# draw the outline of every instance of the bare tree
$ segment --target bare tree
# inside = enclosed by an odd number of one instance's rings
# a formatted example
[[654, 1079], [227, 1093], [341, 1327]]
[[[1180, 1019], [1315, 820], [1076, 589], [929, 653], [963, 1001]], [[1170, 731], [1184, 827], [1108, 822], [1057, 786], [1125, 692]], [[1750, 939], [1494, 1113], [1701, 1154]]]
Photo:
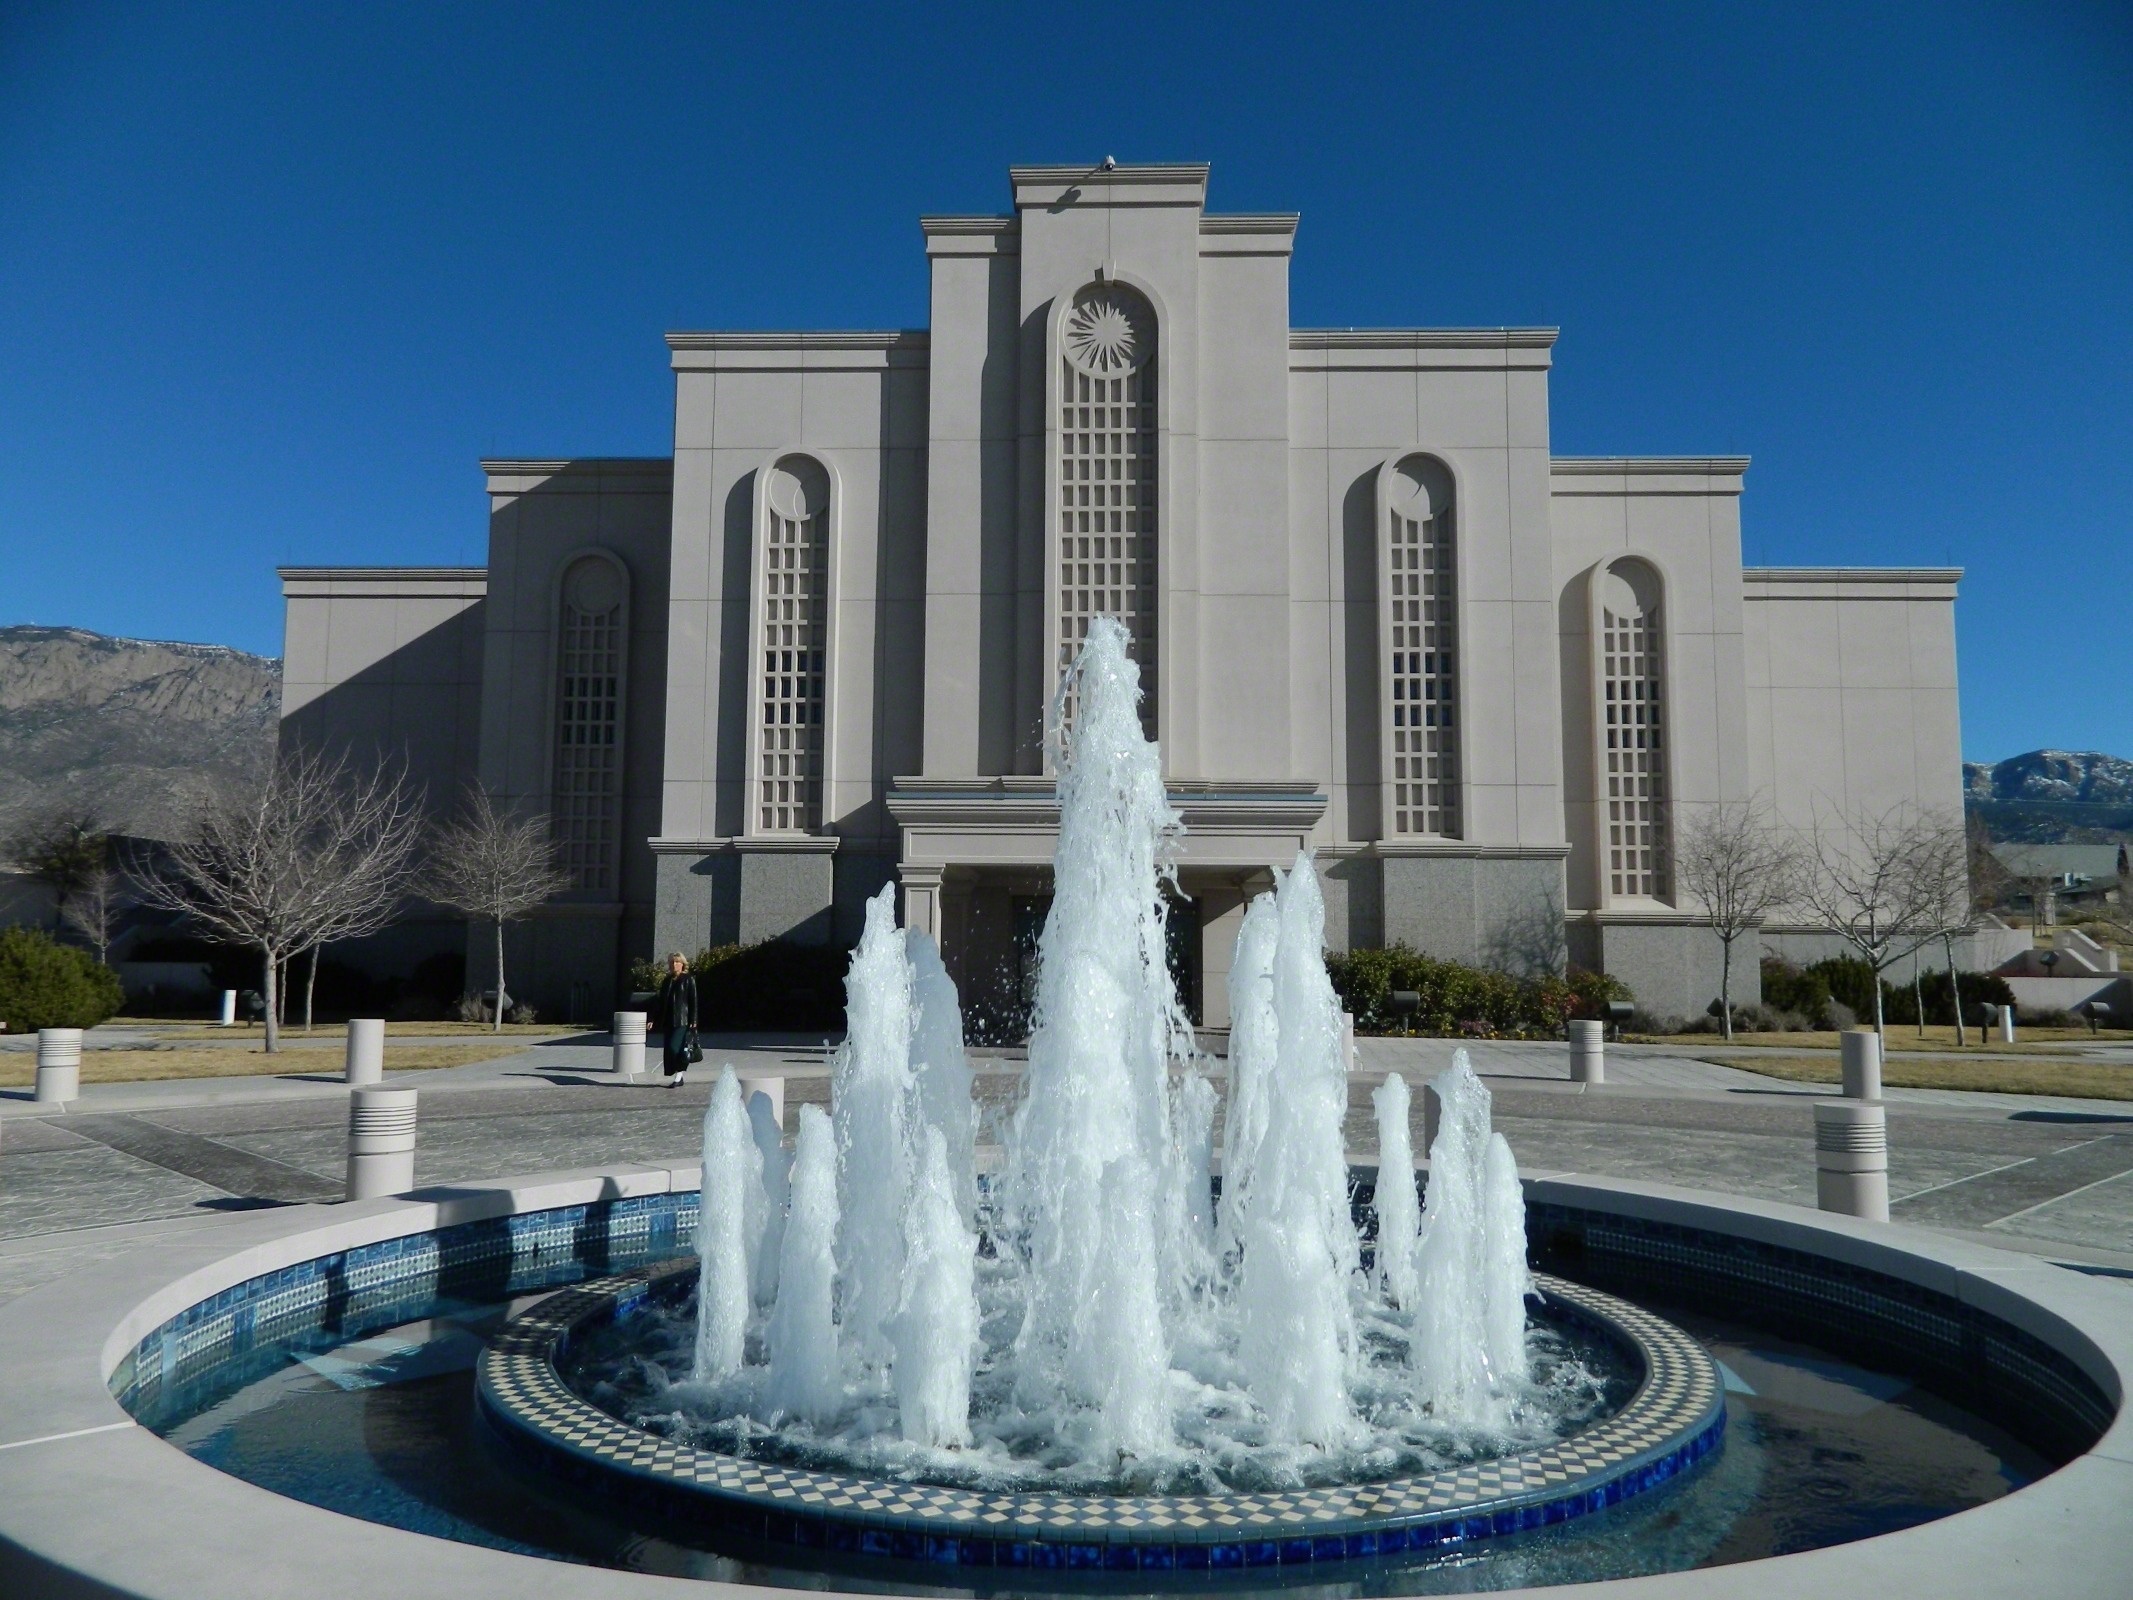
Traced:
[[279, 1050], [281, 976], [290, 955], [308, 949], [354, 919], [389, 913], [403, 895], [421, 832], [419, 795], [396, 768], [355, 769], [344, 754], [331, 759], [298, 751], [275, 765], [258, 789], [208, 800], [182, 836], [136, 869], [144, 900], [185, 915], [216, 937], [256, 948], [262, 956], [266, 1050]]
[[1778, 829], [1759, 796], [1713, 805], [1692, 819], [1682, 833], [1673, 861], [1677, 885], [1700, 905], [1721, 945], [1721, 1008], [1724, 1037], [1734, 1037], [1729, 983], [1736, 940], [1758, 929], [1770, 914], [1796, 899], [1801, 875], [1801, 851], [1794, 835]]
[[[291, 951], [284, 964], [300, 953], [308, 953], [303, 1015], [305, 1033], [313, 1028], [313, 1004], [320, 951], [326, 944], [371, 936], [391, 925], [417, 878], [425, 829], [419, 811], [419, 796], [402, 792], [390, 827], [370, 827], [357, 815], [338, 817], [335, 832], [348, 843], [341, 893], [323, 915], [305, 949]], [[362, 804], [359, 793], [343, 790], [338, 797], [343, 809]]]
[[1809, 842], [1810, 857], [1800, 879], [1798, 899], [1813, 926], [1842, 940], [1873, 972], [1875, 1030], [1886, 1044], [1881, 974], [1949, 929], [1968, 925], [1967, 888], [1959, 909], [1951, 903], [1950, 841], [1956, 877], [1968, 884], [1961, 823], [1900, 804], [1882, 812], [1861, 811], [1845, 818], [1817, 817]]
[[0, 847], [12, 869], [43, 884], [53, 895], [53, 927], [56, 932], [64, 921], [66, 906], [92, 875], [110, 867], [112, 843], [99, 818], [92, 812], [59, 806], [17, 815]]
[[544, 817], [522, 817], [497, 809], [486, 789], [477, 784], [470, 789], [461, 816], [435, 831], [425, 892], [439, 903], [494, 923], [497, 979], [492, 1029], [500, 1031], [507, 1008], [504, 957], [505, 927], [572, 885], [571, 874], [561, 866]]
[[123, 909], [123, 876], [109, 867], [98, 867], [89, 873], [62, 906], [62, 915], [66, 924], [95, 948], [100, 965], [108, 965], [108, 951], [115, 935], [117, 921]]

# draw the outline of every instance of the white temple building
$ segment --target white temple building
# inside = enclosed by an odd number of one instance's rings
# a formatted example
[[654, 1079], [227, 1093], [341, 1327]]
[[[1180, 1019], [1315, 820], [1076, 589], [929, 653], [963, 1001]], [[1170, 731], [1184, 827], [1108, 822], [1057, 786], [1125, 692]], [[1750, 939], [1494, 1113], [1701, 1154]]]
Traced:
[[[1698, 1012], [1716, 992], [1717, 944], [1673, 882], [1670, 846], [1701, 807], [1758, 794], [1785, 823], [1885, 806], [1960, 807], [1954, 570], [1742, 568], [1743, 457], [1559, 457], [1550, 448], [1551, 328], [1308, 330], [1289, 323], [1296, 215], [1210, 213], [1205, 165], [1012, 168], [1008, 214], [921, 218], [932, 283], [928, 328], [874, 332], [676, 332], [666, 338], [676, 391], [672, 457], [490, 460], [486, 567], [286, 569], [285, 738], [399, 755], [445, 810], [468, 781], [552, 817], [577, 887], [522, 929], [517, 982], [553, 1016], [610, 1006], [629, 959], [739, 940], [854, 941], [863, 899], [894, 879], [909, 923], [933, 929], [974, 1005], [1012, 1011], [1045, 901], [1055, 825], [1044, 728], [1063, 660], [1098, 613], [1128, 625], [1185, 836], [1178, 859], [1175, 962], [1205, 1023], [1227, 1022], [1226, 971], [1243, 903], [1303, 846], [1315, 851], [1336, 944], [1391, 944], [1519, 969], [1568, 961], [1617, 973], [1655, 1011]], [[463, 936], [442, 924], [402, 935], [402, 948]]]

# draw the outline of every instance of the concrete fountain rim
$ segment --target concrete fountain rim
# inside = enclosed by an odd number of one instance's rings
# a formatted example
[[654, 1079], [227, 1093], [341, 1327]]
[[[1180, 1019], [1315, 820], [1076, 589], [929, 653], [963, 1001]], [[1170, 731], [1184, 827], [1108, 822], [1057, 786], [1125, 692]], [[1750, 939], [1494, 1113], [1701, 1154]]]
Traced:
[[[530, 1600], [650, 1600], [657, 1596], [758, 1600], [772, 1591], [573, 1564], [444, 1540], [340, 1515], [276, 1495], [196, 1461], [138, 1424], [117, 1403], [108, 1380], [143, 1337], [188, 1308], [259, 1275], [335, 1252], [472, 1222], [698, 1188], [696, 1166], [622, 1165], [477, 1183], [396, 1200], [230, 1214], [143, 1229], [139, 1242], [0, 1305], [0, 1571], [0, 1593], [139, 1597], [143, 1600], [273, 1600], [300, 1591], [310, 1600], [507, 1593]], [[2133, 1547], [2133, 1329], [2124, 1287], [2027, 1257], [1900, 1225], [1869, 1224], [1791, 1207], [1646, 1183], [1531, 1175], [1528, 1200], [1722, 1233], [1749, 1243], [1798, 1249], [1930, 1287], [2029, 1331], [2079, 1365], [2112, 1406], [2111, 1423], [2087, 1450], [2030, 1487], [1973, 1509], [1884, 1536], [1735, 1565], [1580, 1585], [1579, 1600], [1779, 1600], [1807, 1592], [1871, 1591], [1880, 1600], [1984, 1600], [2017, 1585], [2027, 1596], [2121, 1596], [2124, 1553]]]

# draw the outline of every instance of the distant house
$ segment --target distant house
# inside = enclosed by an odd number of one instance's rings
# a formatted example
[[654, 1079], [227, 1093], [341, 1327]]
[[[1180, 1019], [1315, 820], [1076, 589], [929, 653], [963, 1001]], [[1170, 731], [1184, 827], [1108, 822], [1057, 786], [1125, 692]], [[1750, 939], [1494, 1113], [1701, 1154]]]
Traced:
[[2051, 923], [2058, 908], [2117, 903], [2133, 875], [2125, 844], [2075, 844], [2041, 845], [2008, 843], [1992, 846], [1992, 853], [2012, 879], [2005, 896], [2009, 905], [2031, 909], [2042, 923]]

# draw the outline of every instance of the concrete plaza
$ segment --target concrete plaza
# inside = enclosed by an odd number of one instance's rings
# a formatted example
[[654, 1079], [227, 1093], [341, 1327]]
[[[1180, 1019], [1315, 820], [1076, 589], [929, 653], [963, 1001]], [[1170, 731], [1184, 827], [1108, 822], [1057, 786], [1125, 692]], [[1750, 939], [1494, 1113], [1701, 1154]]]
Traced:
[[[338, 1048], [292, 1051], [286, 1075], [89, 1085], [65, 1113], [31, 1103], [28, 1090], [0, 1091], [0, 1302], [212, 1212], [337, 1201], [342, 1194], [346, 1104]], [[1525, 1171], [1648, 1180], [1812, 1207], [1815, 1192], [1811, 1102], [1831, 1092], [1700, 1061], [1678, 1047], [1610, 1046], [1604, 1087], [1571, 1084], [1565, 1046], [1482, 1042], [1468, 1047], [1495, 1096], [1497, 1119]], [[1942, 1091], [1889, 1089], [1891, 1215], [1897, 1220], [2085, 1266], [2133, 1275], [2133, 1103]], [[616, 1162], [685, 1162], [694, 1158], [712, 1073], [700, 1068], [681, 1089], [617, 1082], [603, 1034], [542, 1040], [510, 1055], [471, 1066], [391, 1075], [422, 1090], [416, 1180], [425, 1187]], [[707, 1041], [707, 1064], [785, 1075], [788, 1129], [800, 1103], [828, 1101], [828, 1050], [822, 1040], [754, 1038]], [[1418, 1083], [1450, 1061], [1454, 1041], [1363, 1038], [1351, 1090], [1348, 1141], [1357, 1159], [1375, 1157], [1370, 1091], [1392, 1069]], [[977, 1054], [977, 1090], [989, 1117], [997, 1117], [1017, 1095], [1021, 1063], [1010, 1054]]]

